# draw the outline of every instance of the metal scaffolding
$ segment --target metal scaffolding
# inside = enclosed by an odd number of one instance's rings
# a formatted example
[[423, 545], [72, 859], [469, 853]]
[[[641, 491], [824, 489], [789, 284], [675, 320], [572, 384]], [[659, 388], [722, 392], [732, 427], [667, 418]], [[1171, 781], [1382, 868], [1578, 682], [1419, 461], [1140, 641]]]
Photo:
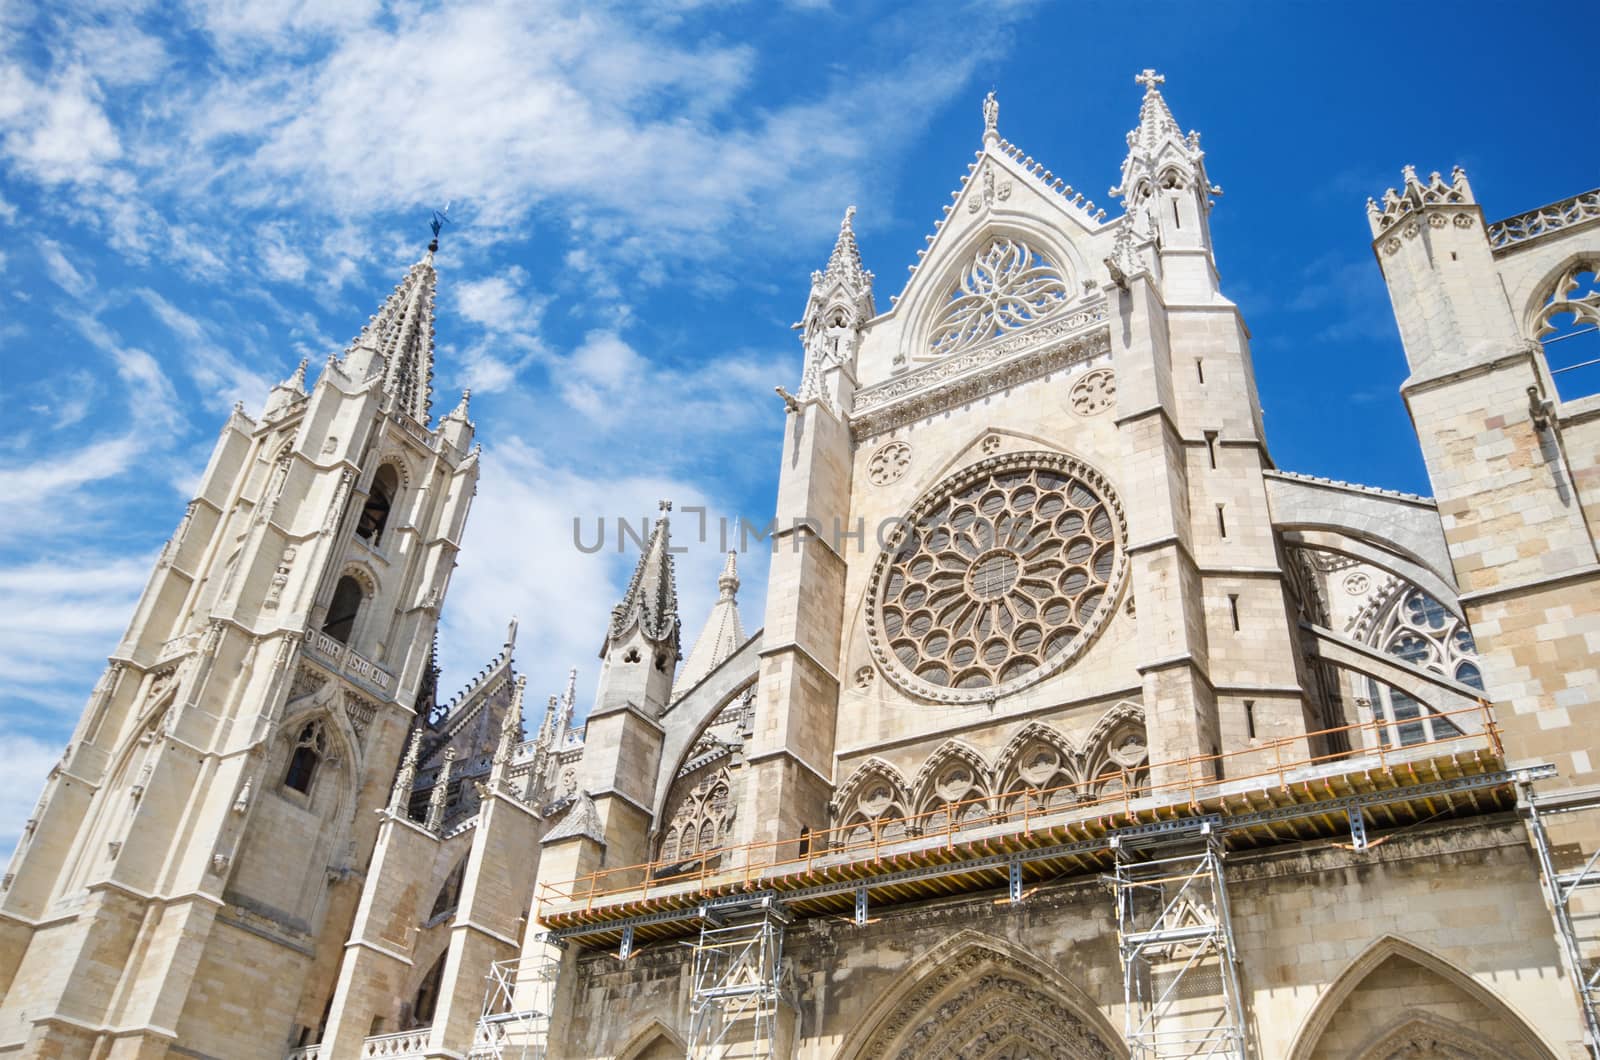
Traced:
[[1171, 828], [1146, 829], [1113, 837], [1114, 873], [1108, 880], [1114, 889], [1125, 996], [1125, 1033], [1131, 1060], [1245, 1059], [1247, 1055], [1242, 1004], [1223, 871], [1223, 849], [1215, 819], [1170, 821]]
[[[1573, 908], [1581, 893], [1600, 886], [1600, 845], [1587, 855], [1579, 845], [1574, 857], [1569, 848], [1559, 848], [1552, 844], [1546, 824], [1546, 817], [1600, 809], [1600, 793], [1592, 790], [1553, 792], [1541, 795], [1534, 792], [1531, 782], [1520, 785], [1523, 807], [1540, 868], [1541, 878], [1584, 1019], [1586, 1042], [1591, 1054], [1600, 1058], [1600, 961], [1594, 958], [1595, 933], [1589, 933], [1590, 956], [1586, 956], [1575, 916], [1595, 917], [1597, 908], [1592, 905], [1586, 910]], [[1559, 850], [1573, 867], [1563, 871], [1556, 865]]]
[[550, 1025], [560, 961], [556, 957], [540, 956], [499, 961], [491, 964], [482, 1012], [475, 1030], [470, 1060], [543, 1060], [547, 1056]]
[[783, 955], [784, 929], [793, 919], [771, 895], [722, 903], [708, 903], [700, 908], [701, 933], [693, 948], [693, 989], [687, 1057], [691, 1060], [775, 1059], [779, 1054], [779, 1016], [785, 982]]

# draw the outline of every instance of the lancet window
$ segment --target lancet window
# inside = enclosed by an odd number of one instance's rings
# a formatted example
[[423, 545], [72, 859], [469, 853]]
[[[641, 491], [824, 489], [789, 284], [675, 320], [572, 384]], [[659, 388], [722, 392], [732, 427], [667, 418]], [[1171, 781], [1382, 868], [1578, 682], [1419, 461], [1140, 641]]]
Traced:
[[287, 787], [303, 794], [310, 794], [318, 770], [327, 752], [327, 737], [322, 723], [319, 719], [304, 726], [291, 753], [283, 784]]
[[385, 464], [376, 472], [358, 522], [356, 533], [374, 547], [380, 545], [391, 511], [392, 506], [399, 491], [399, 477], [392, 464]]
[[[1444, 675], [1474, 689], [1483, 690], [1483, 682], [1474, 640], [1465, 623], [1445, 606], [1422, 591], [1412, 588], [1401, 594], [1379, 627], [1373, 643], [1385, 652], [1412, 665]], [[1459, 734], [1460, 730], [1447, 718], [1439, 717], [1408, 693], [1369, 678], [1368, 683], [1375, 719], [1389, 723], [1379, 730], [1379, 740], [1385, 744], [1405, 745], [1432, 741]]]
[[658, 860], [669, 865], [680, 865], [686, 862], [706, 859], [717, 860], [721, 850], [730, 840], [735, 816], [730, 773], [725, 767], [709, 775], [681, 794], [672, 812], [661, 842]]

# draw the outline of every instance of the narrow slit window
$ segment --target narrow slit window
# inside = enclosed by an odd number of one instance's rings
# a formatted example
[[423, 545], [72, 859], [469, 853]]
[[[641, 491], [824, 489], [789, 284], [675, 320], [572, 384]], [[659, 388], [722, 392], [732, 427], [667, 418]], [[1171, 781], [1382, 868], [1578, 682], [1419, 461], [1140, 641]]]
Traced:
[[1228, 536], [1225, 514], [1225, 506], [1221, 504], [1216, 505], [1217, 515], [1217, 522], [1219, 534], [1225, 540]]
[[1228, 597], [1231, 621], [1233, 630], [1238, 632], [1241, 628], [1237, 594], [1229, 594]]
[[1250, 739], [1256, 739], [1257, 735], [1255, 712], [1255, 704], [1253, 700], [1244, 700], [1244, 707], [1247, 736]]
[[1205, 438], [1210, 465], [1212, 469], [1218, 468], [1217, 457], [1217, 445], [1219, 434], [1217, 431], [1205, 431]]
[[1205, 378], [1203, 366], [1203, 359], [1196, 358], [1195, 365], [1199, 384], [1205, 385]]

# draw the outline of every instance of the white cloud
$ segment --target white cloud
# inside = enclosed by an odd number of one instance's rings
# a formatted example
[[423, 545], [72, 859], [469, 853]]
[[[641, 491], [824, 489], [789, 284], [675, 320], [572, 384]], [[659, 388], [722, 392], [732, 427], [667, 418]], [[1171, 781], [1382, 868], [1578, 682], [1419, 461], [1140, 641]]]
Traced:
[[92, 280], [84, 275], [65, 255], [58, 243], [52, 240], [40, 240], [38, 244], [40, 255], [44, 263], [47, 274], [54, 283], [68, 293], [79, 299], [83, 298], [92, 291], [94, 285]]
[[122, 156], [122, 147], [118, 135], [100, 104], [98, 86], [89, 73], [79, 66], [70, 66], [43, 83], [34, 81], [18, 64], [0, 61], [0, 150], [18, 169], [46, 185], [98, 178], [104, 166]]
[[[639, 555], [630, 537], [619, 554], [616, 519], [624, 518], [636, 529], [657, 512], [656, 500], [670, 497], [677, 505], [672, 542], [686, 550], [675, 558], [687, 653], [716, 596], [716, 580], [723, 561], [718, 520], [709, 516], [707, 542], [699, 542], [698, 518], [682, 509], [711, 504], [702, 489], [678, 476], [648, 471], [591, 479], [550, 463], [546, 455], [517, 437], [485, 448], [480, 485], [446, 603], [440, 642], [445, 655], [440, 699], [459, 686], [499, 647], [508, 618], [519, 618], [518, 668], [528, 675], [534, 704], [560, 689], [569, 666], [578, 666], [585, 706], [598, 674], [597, 652], [603, 639], [610, 608], [619, 600]], [[748, 630], [758, 626], [767, 555], [758, 553], [741, 558], [744, 580], [741, 602]], [[574, 544], [574, 519], [581, 520], [582, 542], [592, 548], [598, 518], [606, 520], [606, 546], [587, 555]]]

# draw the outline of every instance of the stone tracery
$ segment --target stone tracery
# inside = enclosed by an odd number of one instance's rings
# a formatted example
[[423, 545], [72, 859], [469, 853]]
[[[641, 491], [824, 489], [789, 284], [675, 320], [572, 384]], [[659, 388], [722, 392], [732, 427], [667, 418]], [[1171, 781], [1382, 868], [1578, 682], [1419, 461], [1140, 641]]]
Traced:
[[1108, 615], [1125, 566], [1121, 545], [1125, 531], [1120, 506], [1100, 476], [1078, 462], [1055, 454], [1033, 453], [987, 459], [941, 486], [917, 505], [905, 520], [913, 528], [895, 550], [882, 556], [874, 573], [873, 605], [869, 612], [869, 640], [886, 673], [905, 690], [927, 698], [961, 702], [984, 698], [995, 688], [1015, 689], [1058, 671], [1086, 646]]
[[1070, 289], [1060, 268], [1029, 245], [1017, 239], [998, 237], [985, 244], [960, 274], [931, 333], [928, 348], [931, 355], [940, 357], [1008, 331], [1015, 331], [1048, 316], [1071, 301]]

